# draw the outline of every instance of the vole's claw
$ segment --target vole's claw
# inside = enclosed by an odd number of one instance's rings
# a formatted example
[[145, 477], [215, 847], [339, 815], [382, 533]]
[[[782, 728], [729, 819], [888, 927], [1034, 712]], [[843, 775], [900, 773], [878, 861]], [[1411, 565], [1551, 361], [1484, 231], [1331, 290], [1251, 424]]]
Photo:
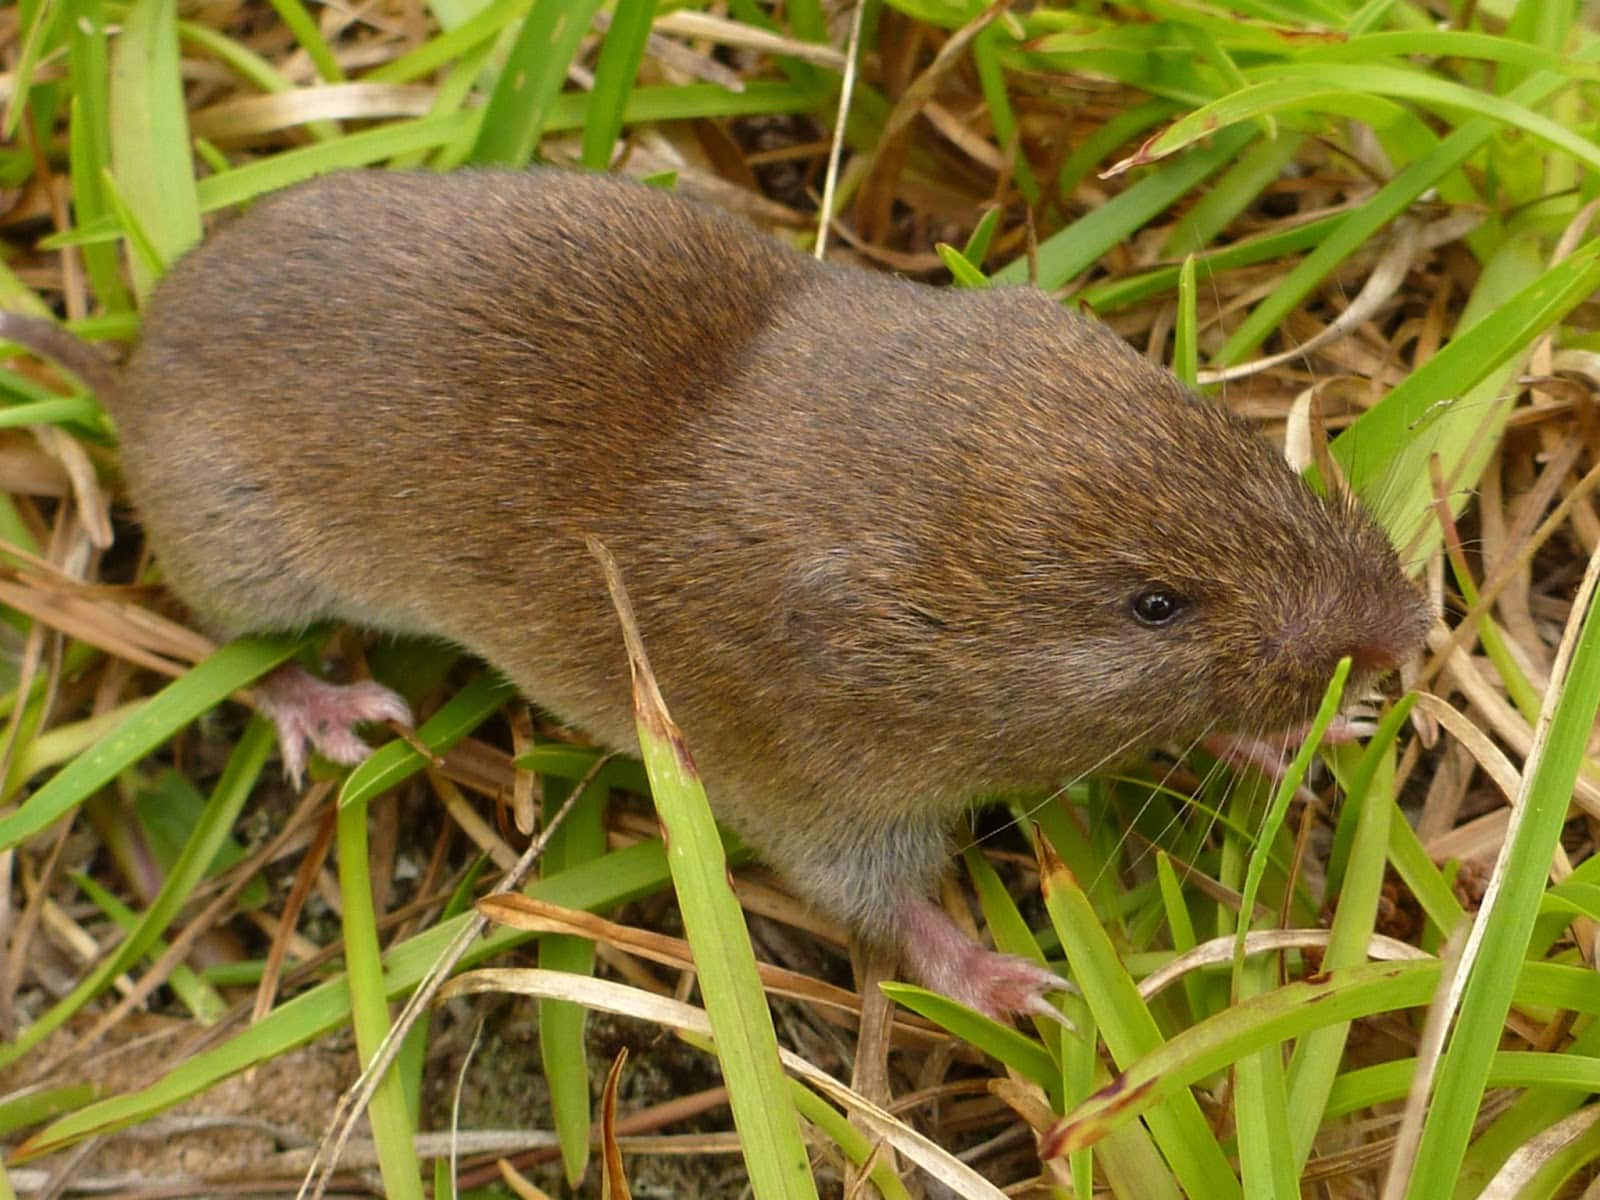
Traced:
[[1076, 1034], [1079, 1027], [1059, 1009], [1041, 996], [1036, 996], [1020, 1011], [1028, 1015], [1052, 1021], [1062, 1026], [1066, 1031]]
[[1044, 997], [1049, 993], [1073, 989], [1072, 985], [1054, 972], [1028, 959], [986, 950], [975, 946], [967, 962], [968, 980], [967, 995], [953, 997], [995, 1019], [1003, 1021], [1017, 1015], [1037, 1016], [1055, 1021], [1075, 1030], [1073, 1023]]
[[261, 707], [277, 725], [280, 752], [286, 776], [298, 788], [303, 778], [310, 748], [339, 765], [353, 765], [365, 759], [371, 749], [354, 731], [358, 724], [394, 721], [409, 727], [413, 722], [409, 707], [397, 693], [370, 681], [341, 685], [324, 682], [298, 666], [279, 669], [261, 685], [258, 696]]
[[912, 975], [924, 985], [1001, 1022], [1018, 1015], [1035, 1015], [1072, 1025], [1045, 997], [1049, 993], [1075, 989], [1071, 983], [1046, 967], [1030, 959], [989, 950], [974, 943], [956, 927], [944, 911], [926, 900], [911, 902], [902, 910], [902, 954]]

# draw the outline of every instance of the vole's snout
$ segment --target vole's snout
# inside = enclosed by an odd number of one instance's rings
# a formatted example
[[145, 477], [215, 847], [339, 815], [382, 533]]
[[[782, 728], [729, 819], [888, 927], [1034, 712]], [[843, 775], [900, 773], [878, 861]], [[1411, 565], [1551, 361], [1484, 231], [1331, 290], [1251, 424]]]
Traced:
[[1398, 581], [1391, 587], [1371, 590], [1358, 589], [1342, 601], [1335, 626], [1346, 631], [1330, 648], [1333, 663], [1346, 654], [1351, 659], [1353, 680], [1370, 685], [1402, 668], [1422, 646], [1432, 616], [1424, 599], [1409, 583]]
[[1393, 578], [1375, 572], [1354, 574], [1340, 581], [1321, 576], [1281, 611], [1266, 645], [1273, 660], [1286, 666], [1306, 696], [1322, 690], [1341, 658], [1349, 657], [1352, 669], [1349, 687], [1354, 693], [1363, 692], [1403, 667], [1421, 647], [1432, 616], [1424, 597], [1397, 573]]
[[1391, 639], [1375, 638], [1353, 645], [1349, 651], [1353, 669], [1362, 674], [1381, 675], [1398, 669], [1409, 656], [1410, 647], [1403, 648]]

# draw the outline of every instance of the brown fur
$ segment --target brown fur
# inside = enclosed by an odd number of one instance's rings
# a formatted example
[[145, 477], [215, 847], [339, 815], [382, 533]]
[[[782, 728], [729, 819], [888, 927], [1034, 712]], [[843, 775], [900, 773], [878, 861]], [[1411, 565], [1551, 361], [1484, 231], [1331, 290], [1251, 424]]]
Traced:
[[[927, 892], [943, 865], [946, 828], [976, 794], [1066, 780], [1129, 750], [1218, 730], [1281, 730], [1307, 717], [1339, 655], [1390, 666], [1416, 648], [1427, 614], [1384, 537], [1360, 511], [1315, 497], [1268, 446], [1103, 329], [1028, 289], [948, 291], [810, 261], [727, 215], [614, 178], [540, 170], [438, 176], [362, 173], [326, 178], [264, 201], [179, 263], [151, 300], [139, 346], [109, 402], [121, 433], [128, 485], [172, 585], [209, 623], [229, 632], [289, 629], [326, 618], [454, 640], [503, 669], [530, 698], [609, 743], [634, 742], [622, 638], [584, 535], [599, 535], [620, 562], [668, 703], [689, 739], [719, 813], [824, 910], [890, 940], [906, 895]], [[1130, 616], [1129, 599], [1152, 582], [1178, 589], [1195, 603], [1172, 625], [1148, 629]]]

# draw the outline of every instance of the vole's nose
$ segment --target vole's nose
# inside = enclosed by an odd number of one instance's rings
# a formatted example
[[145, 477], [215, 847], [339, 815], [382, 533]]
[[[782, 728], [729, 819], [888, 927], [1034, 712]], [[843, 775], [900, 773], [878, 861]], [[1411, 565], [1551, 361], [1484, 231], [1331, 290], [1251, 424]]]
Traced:
[[1348, 650], [1354, 670], [1365, 674], [1378, 675], [1398, 669], [1422, 647], [1430, 618], [1429, 610], [1418, 594], [1407, 590], [1376, 604], [1367, 604], [1354, 609], [1365, 614], [1359, 626], [1353, 630]]
[[1398, 669], [1406, 656], [1391, 642], [1380, 638], [1361, 642], [1351, 648], [1350, 653], [1353, 669], [1358, 672], [1378, 674]]

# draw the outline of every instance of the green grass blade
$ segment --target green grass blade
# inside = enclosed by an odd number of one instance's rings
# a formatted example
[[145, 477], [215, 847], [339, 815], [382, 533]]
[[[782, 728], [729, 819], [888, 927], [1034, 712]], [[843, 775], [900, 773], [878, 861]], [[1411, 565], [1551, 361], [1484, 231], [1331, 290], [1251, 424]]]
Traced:
[[273, 8], [295, 40], [307, 54], [322, 80], [332, 83], [342, 82], [346, 77], [331, 48], [323, 37], [315, 19], [299, 0], [270, 0]]
[[1185, 385], [1192, 389], [1197, 387], [1198, 363], [1197, 300], [1194, 259], [1192, 255], [1185, 258], [1178, 277], [1178, 311], [1174, 329], [1174, 348], [1172, 370]]
[[1056, 181], [1056, 195], [1063, 199], [1070, 196], [1087, 175], [1097, 167], [1119, 147], [1177, 111], [1177, 106], [1166, 100], [1154, 100], [1118, 112], [1072, 149], [1063, 164]]
[[[109, 96], [112, 164], [120, 194], [165, 263], [171, 263], [201, 237], [200, 211], [196, 198], [176, 29], [176, 0], [134, 0], [113, 50]], [[138, 294], [147, 295], [156, 277], [149, 265], [136, 256], [130, 265]]]
[[[437, 754], [449, 749], [516, 695], [515, 688], [494, 672], [485, 672], [476, 677], [416, 731], [417, 738]], [[428, 765], [420, 753], [404, 740], [396, 739], [378, 748], [353, 770], [341, 786], [338, 803], [340, 807], [364, 803], [396, 785]]]
[[[1367, 947], [1374, 932], [1386, 866], [1390, 825], [1388, 807], [1393, 794], [1394, 744], [1414, 704], [1415, 694], [1409, 694], [1387, 712], [1344, 784], [1346, 806], [1356, 806], [1358, 814], [1349, 862], [1341, 880], [1329, 941], [1323, 956], [1324, 970], [1357, 966], [1365, 961]], [[1288, 1140], [1297, 1166], [1303, 1168], [1320, 1125], [1346, 1043], [1349, 1026], [1336, 1023], [1307, 1034], [1297, 1042], [1288, 1066], [1287, 1085]], [[1354, 754], [1355, 747], [1338, 748]]]
[[1035, 1083], [1059, 1104], [1060, 1066], [1040, 1043], [942, 995], [913, 985], [895, 982], [883, 982], [879, 986], [889, 998], [972, 1044]]
[[954, 286], [962, 288], [986, 288], [991, 286], [990, 281], [960, 250], [946, 243], [937, 243], [935, 250], [951, 274]]
[[[1234, 159], [1257, 134], [1257, 130], [1240, 127], [1221, 132], [1211, 145], [1194, 150], [1176, 162], [1159, 169], [1039, 245], [1039, 286], [1048, 290], [1060, 288], [1222, 166]], [[992, 276], [996, 282], [1016, 284], [1028, 282], [1028, 263], [1025, 256], [1012, 261]]]
[[196, 190], [200, 207], [204, 213], [243, 203], [288, 186], [331, 171], [371, 165], [412, 151], [435, 149], [480, 119], [477, 113], [460, 112], [397, 122], [254, 161], [200, 181]]
[[966, 243], [962, 248], [962, 256], [981, 271], [982, 263], [987, 257], [994, 234], [998, 228], [1002, 210], [1000, 205], [993, 205], [988, 208], [976, 224]]
[[124, 196], [113, 171], [102, 171], [102, 192], [113, 215], [115, 226], [119, 228], [128, 248], [131, 271], [137, 279], [140, 269], [152, 281], [160, 278], [170, 261], [161, 251], [139, 215]]
[[[373, 898], [368, 849], [368, 805], [362, 801], [340, 806], [337, 820], [338, 876], [342, 901], [341, 923], [353, 1026], [362, 1067], [370, 1062], [391, 1029]], [[401, 1062], [397, 1061], [387, 1069], [372, 1097], [367, 1114], [376, 1146], [386, 1196], [407, 1200], [423, 1200], [419, 1162], [415, 1152], [416, 1115], [408, 1105]]]
[[477, 47], [494, 39], [522, 17], [531, 6], [533, 0], [495, 0], [470, 17], [413, 50], [366, 73], [362, 78], [371, 82], [403, 83], [420, 79], [454, 63]]
[[618, 0], [612, 15], [612, 23], [601, 49], [584, 127], [581, 160], [584, 166], [594, 170], [605, 170], [610, 164], [614, 145], [622, 127], [627, 99], [633, 87], [656, 10], [655, 0]]
[[[1088, 899], [1071, 872], [1057, 858], [1047, 841], [1041, 847], [1043, 880], [1046, 905], [1077, 982], [1114, 1060], [1122, 1067], [1158, 1051], [1166, 1043]], [[1241, 1195], [1240, 1185], [1192, 1093], [1173, 1088], [1158, 1106], [1144, 1111], [1145, 1120], [1172, 1170], [1188, 1194], [1223, 1200]]]
[[[1221, 248], [1194, 254], [1198, 275], [1208, 279], [1225, 271], [1269, 261], [1298, 253], [1318, 245], [1345, 218], [1337, 216], [1315, 219], [1282, 231], [1244, 239]], [[1173, 264], [1152, 270], [1091, 284], [1078, 293], [1075, 298], [1098, 313], [1107, 314], [1142, 302], [1176, 287], [1181, 265]]]
[[1247, 208], [1258, 201], [1263, 191], [1281, 177], [1304, 145], [1304, 138], [1296, 133], [1282, 132], [1277, 138], [1261, 141], [1246, 152], [1175, 224], [1163, 247], [1163, 252], [1170, 256], [1193, 253], [1207, 247]]
[[1272, 857], [1271, 850], [1279, 835], [1291, 801], [1297, 792], [1326, 731], [1337, 713], [1351, 666], [1349, 658], [1343, 658], [1336, 667], [1308, 732], [1277, 785], [1267, 812], [1263, 818], [1254, 849], [1250, 857], [1240, 903], [1241, 914], [1234, 944], [1235, 992], [1244, 966], [1245, 939], [1251, 924], [1261, 886]]
[[[560, 1142], [568, 1185], [576, 1188], [584, 1173], [589, 1158], [591, 1097], [585, 1034], [588, 1011], [579, 1004], [543, 998], [538, 1002], [540, 1051], [550, 1095], [553, 1120]], [[605, 789], [592, 784], [550, 836], [541, 863], [541, 874], [546, 878], [599, 858], [606, 848]], [[541, 968], [587, 974], [592, 972], [595, 954], [593, 942], [577, 936], [547, 935], [539, 940], [538, 964]], [[543, 779], [545, 821], [550, 820], [566, 800], [574, 784], [549, 775]]]
[[[69, 0], [67, 7], [72, 106], [68, 148], [75, 224], [82, 226], [112, 213], [101, 176], [111, 165], [106, 19], [102, 0]], [[132, 303], [121, 277], [116, 246], [106, 244], [82, 248], [83, 260], [97, 300], [108, 311], [127, 311]]]
[[1600, 574], [1600, 558], [1592, 561], [1572, 617], [1582, 625], [1569, 631], [1570, 662], [1565, 673], [1554, 671], [1551, 689], [1524, 771], [1515, 817], [1495, 875], [1499, 886], [1486, 898], [1473, 931], [1482, 948], [1469, 974], [1451, 1037], [1443, 1056], [1407, 1193], [1416, 1200], [1451, 1195], [1450, 1182], [1470, 1137], [1491, 1062], [1502, 1029], [1577, 776], [1600, 705], [1600, 618], [1593, 599]]
[[32, 795], [17, 811], [0, 820], [0, 849], [9, 848], [30, 837], [77, 806], [124, 769], [176, 734], [203, 713], [294, 655], [309, 638], [244, 638], [225, 645], [180, 678], [165, 687], [89, 751], [81, 755]]
[[567, 69], [602, 0], [536, 0], [526, 18], [489, 99], [471, 159], [479, 165], [525, 166], [535, 154], [552, 102], [565, 80]]
[[1414, 55], [1470, 59], [1508, 64], [1530, 69], [1568, 75], [1575, 79], [1592, 80], [1600, 77], [1600, 70], [1591, 64], [1568, 60], [1556, 53], [1512, 38], [1459, 30], [1432, 29], [1425, 31], [1392, 31], [1365, 34], [1340, 43], [1310, 47], [1295, 56], [1296, 63], [1302, 66], [1317, 63], [1362, 63], [1382, 59], [1401, 59]]
[[[846, 1117], [798, 1080], [790, 1080], [790, 1088], [797, 1111], [835, 1142], [851, 1162], [859, 1166], [872, 1157], [877, 1145], [852, 1124]], [[892, 1168], [890, 1163], [881, 1156], [869, 1176], [883, 1200], [912, 1200], [911, 1194]]]
[[[969, 50], [994, 132], [994, 140], [1002, 150], [1014, 144], [1019, 135], [1017, 118], [1010, 97], [1007, 79], [1002, 70], [999, 45], [1010, 36], [1001, 23], [994, 23], [984, 29], [973, 41]], [[1017, 190], [1029, 204], [1036, 204], [1040, 197], [1040, 188], [1026, 155], [1017, 153], [1012, 161], [1013, 181]]]
[[[1494, 1056], [1489, 1076], [1490, 1086], [1500, 1088], [1538, 1088], [1581, 1093], [1600, 1091], [1600, 1057], [1588, 1052], [1552, 1054], [1540, 1051], [1498, 1051]], [[1346, 1072], [1338, 1077], [1329, 1099], [1328, 1116], [1337, 1117], [1406, 1098], [1417, 1068], [1417, 1060], [1408, 1057]], [[1589, 1041], [1600, 1038], [1600, 1029], [1595, 1029]]]
[[[1288, 1115], [1289, 1097], [1281, 1048], [1273, 1044], [1242, 1057], [1235, 1066], [1235, 1126], [1244, 1196], [1253, 1200], [1295, 1196], [1299, 1190], [1299, 1176], [1289, 1133]], [[1241, 972], [1241, 996], [1265, 994], [1276, 984], [1276, 961], [1271, 955]]]
[[22, 121], [29, 108], [30, 93], [38, 84], [35, 73], [40, 60], [56, 37], [56, 25], [65, 7], [50, 0], [22, 0], [15, 10], [21, 30], [20, 49], [10, 72], [12, 93], [6, 106], [3, 134], [7, 141], [15, 141]]

